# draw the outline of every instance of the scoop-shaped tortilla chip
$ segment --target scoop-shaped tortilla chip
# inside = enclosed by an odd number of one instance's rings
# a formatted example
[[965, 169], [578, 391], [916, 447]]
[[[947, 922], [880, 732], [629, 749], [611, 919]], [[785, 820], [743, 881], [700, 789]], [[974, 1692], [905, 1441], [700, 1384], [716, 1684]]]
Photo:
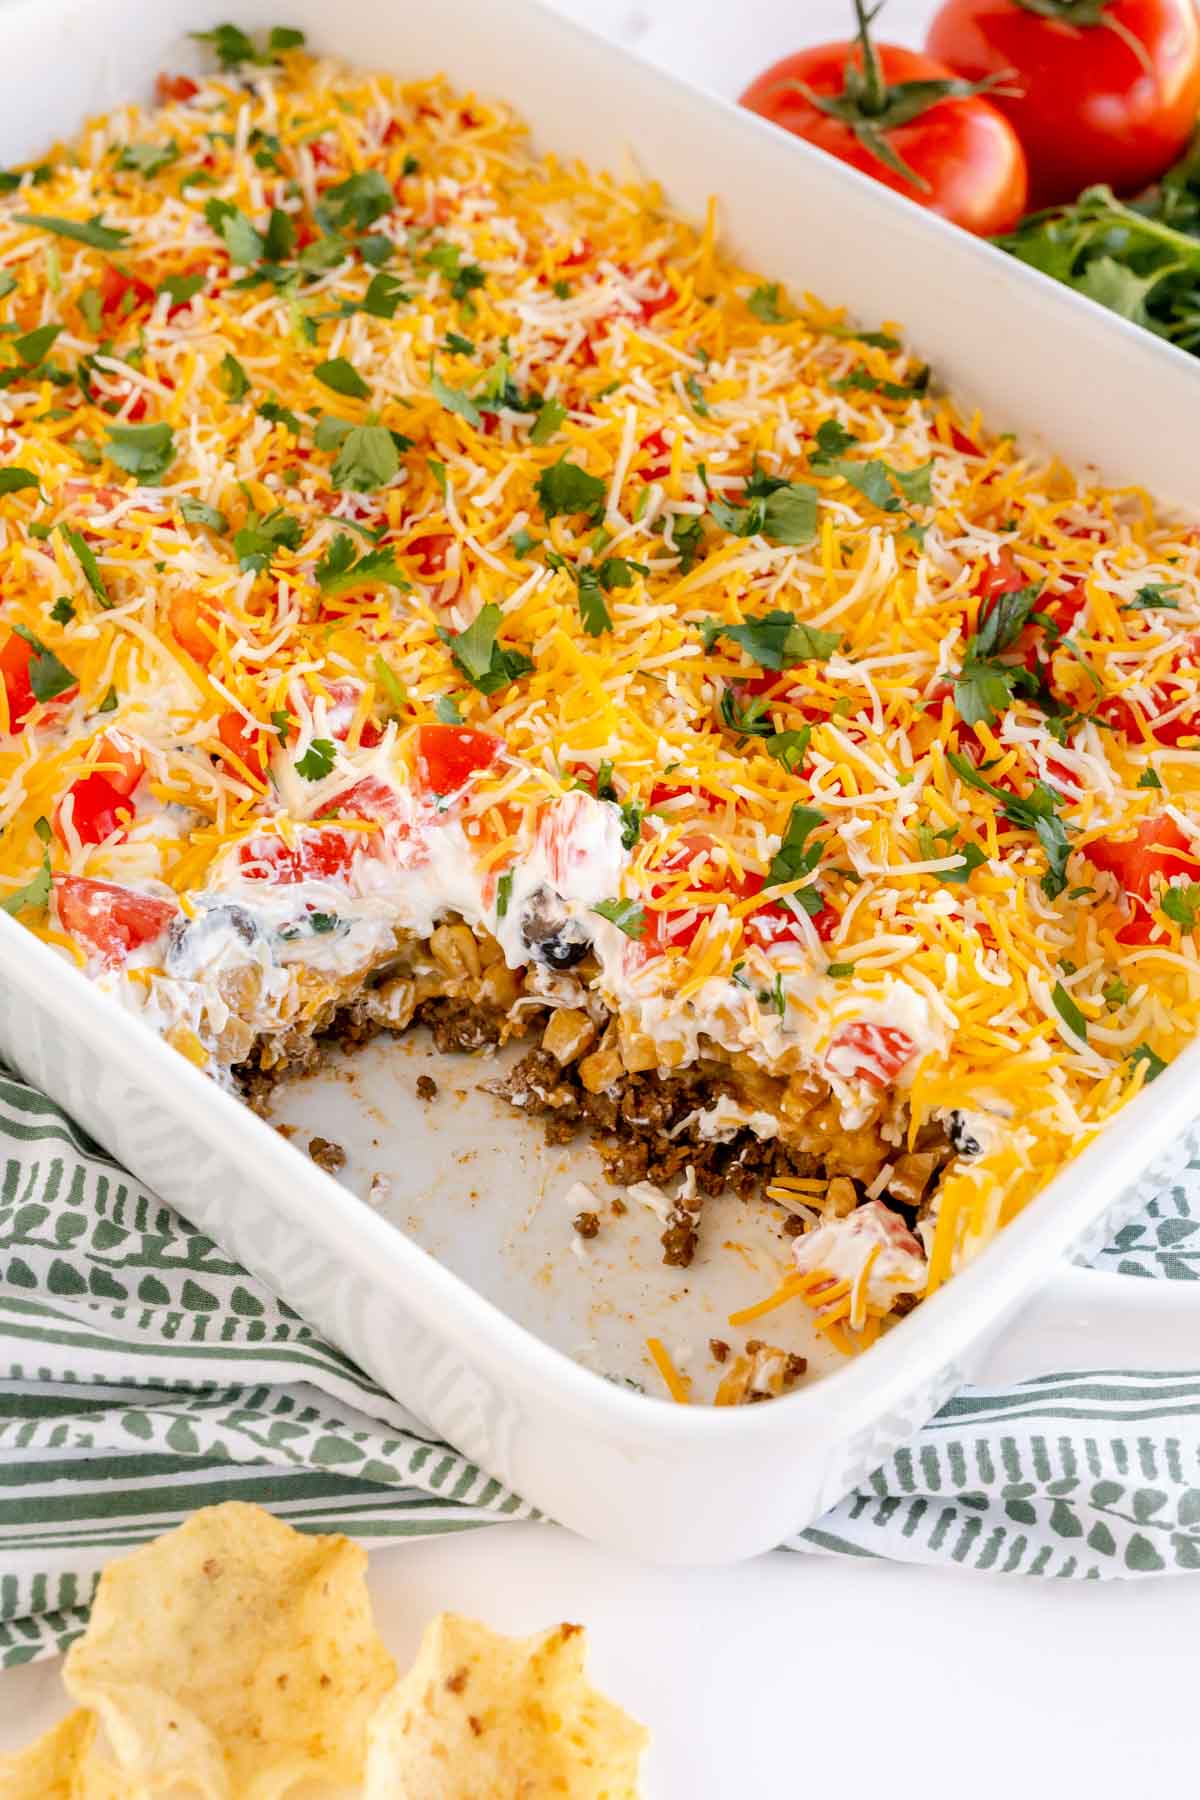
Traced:
[[95, 1717], [82, 1709], [72, 1713], [19, 1754], [0, 1757], [0, 1800], [120, 1800], [121, 1792], [97, 1766], [91, 1752], [96, 1729]]
[[367, 1723], [395, 1678], [395, 1664], [373, 1628], [365, 1581], [366, 1554], [343, 1537], [304, 1535], [255, 1506], [231, 1503], [200, 1511], [179, 1528], [110, 1565], [101, 1579], [86, 1635], [68, 1652], [63, 1681], [77, 1702], [96, 1711], [126, 1792], [168, 1790], [175, 1778], [206, 1800], [274, 1800], [307, 1778], [348, 1784], [362, 1781]]
[[370, 1728], [364, 1800], [586, 1800], [636, 1800], [641, 1791], [638, 1768], [649, 1733], [591, 1687], [584, 1672], [586, 1641], [582, 1628], [564, 1624], [529, 1639], [507, 1638], [474, 1621], [442, 1614], [426, 1629], [415, 1664], [384, 1702]]

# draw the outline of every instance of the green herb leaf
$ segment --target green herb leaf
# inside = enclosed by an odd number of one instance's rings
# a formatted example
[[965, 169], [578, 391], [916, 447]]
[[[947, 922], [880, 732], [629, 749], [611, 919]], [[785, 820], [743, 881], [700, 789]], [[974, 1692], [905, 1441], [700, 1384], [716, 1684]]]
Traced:
[[28, 883], [0, 899], [0, 909], [14, 917], [26, 910], [44, 914], [48, 909], [52, 885], [50, 862], [48, 852], [44, 850], [41, 867]]
[[567, 415], [567, 409], [563, 403], [554, 397], [545, 401], [538, 411], [529, 435], [531, 444], [542, 446], [549, 442], [561, 426]]
[[52, 323], [37, 328], [14, 339], [13, 346], [20, 361], [28, 368], [34, 368], [42, 363], [48, 351], [63, 329], [62, 324]]
[[376, 682], [382, 690], [386, 700], [388, 709], [393, 716], [399, 716], [407, 710], [410, 704], [408, 692], [404, 683], [391, 667], [381, 653], [376, 653], [372, 663], [372, 671]]
[[585, 566], [576, 571], [579, 614], [585, 630], [589, 635], [597, 636], [612, 628], [612, 620], [604, 600], [602, 589], [596, 570]]
[[702, 417], [710, 417], [710, 411], [704, 392], [697, 377], [690, 374], [686, 379], [684, 384], [686, 392], [697, 414]]
[[522, 526], [512, 535], [511, 544], [514, 555], [521, 559], [525, 558], [537, 542], [526, 527]]
[[1161, 779], [1153, 768], [1147, 767], [1141, 773], [1136, 784], [1139, 789], [1161, 789], [1163, 785]]
[[769, 613], [732, 626], [710, 619], [701, 624], [706, 650], [722, 635], [731, 639], [761, 666], [778, 672], [805, 661], [825, 661], [837, 651], [842, 640], [838, 631], [826, 631], [810, 626], [788, 611], [774, 610]]
[[396, 198], [388, 181], [379, 170], [367, 170], [355, 174], [325, 190], [321, 202], [322, 211], [335, 230], [354, 229], [362, 231], [395, 208]]
[[1067, 886], [1066, 870], [1070, 848], [1066, 826], [1058, 812], [1062, 797], [1040, 780], [1026, 796], [1013, 795], [987, 781], [967, 758], [959, 753], [947, 752], [947, 760], [961, 779], [969, 785], [987, 793], [1002, 805], [1003, 815], [1009, 822], [1036, 835], [1048, 858], [1048, 869], [1040, 885], [1049, 898], [1056, 898]]
[[400, 468], [399, 455], [395, 435], [381, 425], [352, 426], [347, 432], [331, 470], [331, 478], [336, 488], [362, 493], [374, 491], [394, 479]]
[[80, 565], [83, 575], [100, 606], [105, 609], [111, 608], [114, 604], [108, 593], [95, 556], [81, 532], [64, 524], [59, 529], [64, 541], [75, 555]]
[[1197, 913], [1200, 908], [1200, 883], [1190, 882], [1166, 887], [1161, 892], [1159, 902], [1162, 911], [1166, 916], [1179, 925], [1184, 933], [1195, 931], [1197, 924]]
[[[814, 808], [796, 802], [792, 807], [783, 836], [768, 869], [765, 883], [767, 887], [794, 881], [812, 872], [820, 860], [822, 844], [809, 842], [812, 833], [826, 822], [825, 814]], [[794, 896], [806, 911], [820, 910], [820, 900], [813, 890], [801, 890]], [[810, 906], [810, 900], [816, 900], [816, 906]], [[807, 891], [809, 899], [800, 898]]]
[[362, 309], [373, 316], [392, 320], [400, 303], [409, 301], [411, 296], [395, 276], [385, 271], [381, 271], [373, 276], [367, 287], [362, 304]]
[[127, 144], [120, 149], [115, 164], [117, 171], [137, 173], [148, 179], [152, 178], [176, 161], [180, 153], [176, 143], [172, 141], [164, 145], [145, 143]]
[[231, 353], [227, 353], [220, 364], [220, 371], [228, 397], [233, 402], [240, 401], [250, 389], [251, 384], [249, 378], [240, 362]]
[[456, 667], [477, 690], [487, 695], [494, 694], [534, 668], [533, 662], [523, 653], [502, 647], [496, 640], [503, 616], [500, 607], [494, 603], [487, 603], [464, 632], [455, 633], [439, 628], [438, 635], [449, 649]]
[[214, 198], [208, 201], [205, 208], [205, 218], [210, 227], [222, 240], [233, 264], [248, 266], [259, 261], [264, 253], [264, 239], [246, 216], [226, 200]]
[[295, 722], [288, 710], [285, 708], [272, 711], [270, 716], [273, 729], [280, 747], [286, 747], [290, 730]]
[[15, 223], [24, 224], [41, 229], [55, 235], [104, 251], [123, 249], [128, 243], [128, 234], [123, 230], [105, 226], [100, 214], [87, 221], [79, 221], [45, 215], [29, 214], [13, 215]]
[[363, 399], [370, 397], [370, 386], [345, 358], [337, 357], [318, 364], [313, 371], [315, 378], [328, 388], [341, 395]]
[[13, 632], [27, 643], [34, 652], [27, 669], [30, 686], [35, 700], [45, 703], [77, 686], [77, 678], [38, 637], [23, 625], [14, 625]]
[[225, 534], [228, 529], [228, 521], [222, 512], [211, 506], [190, 496], [185, 496], [180, 499], [180, 511], [186, 522], [204, 527], [220, 534]]
[[807, 754], [813, 730], [812, 725], [807, 724], [798, 729], [773, 733], [763, 741], [762, 748], [785, 768], [790, 775], [799, 770]]
[[257, 407], [257, 415], [270, 423], [281, 425], [296, 437], [302, 433], [302, 422], [295, 412], [283, 406], [273, 399], [268, 399]]
[[357, 558], [352, 537], [340, 532], [318, 563], [315, 573], [317, 583], [322, 592], [331, 596], [342, 595], [357, 587], [372, 585], [388, 585], [402, 592], [411, 591], [411, 585], [397, 566], [391, 549], [372, 550]]
[[299, 547], [303, 533], [301, 521], [280, 509], [275, 509], [261, 520], [253, 513], [245, 525], [234, 535], [233, 548], [243, 572], [265, 573], [269, 568], [275, 553], [281, 546], [295, 552]]
[[70, 598], [64, 595], [57, 598], [50, 610], [50, 616], [56, 623], [65, 626], [72, 622], [76, 615], [76, 609]]
[[323, 779], [331, 773], [336, 757], [336, 745], [329, 739], [317, 738], [312, 740], [305, 753], [294, 765], [298, 774], [308, 781], [316, 782]]
[[111, 685], [96, 710], [100, 714], [105, 714], [116, 710], [119, 703], [115, 687]]
[[453, 697], [448, 695], [442, 695], [436, 701], [434, 707], [435, 716], [442, 724], [461, 725], [463, 721], [461, 712], [457, 703]]
[[1061, 982], [1056, 982], [1051, 997], [1055, 1008], [1069, 1032], [1079, 1039], [1086, 1043], [1087, 1039], [1087, 1020]]
[[1179, 610], [1179, 602], [1170, 596], [1178, 589], [1178, 584], [1146, 584], [1139, 588], [1133, 600], [1126, 603], [1124, 610]]
[[205, 288], [206, 278], [201, 274], [169, 275], [159, 284], [157, 292], [168, 296], [172, 307], [182, 306]]
[[29, 488], [38, 489], [40, 484], [37, 476], [27, 469], [18, 465], [11, 465], [0, 469], [0, 496]]
[[111, 426], [108, 431], [108, 453], [112, 461], [126, 471], [151, 483], [156, 482], [170, 467], [176, 455], [172, 428], [166, 423], [131, 426]]
[[469, 424], [477, 429], [482, 425], [482, 417], [473, 397], [464, 390], [450, 387], [435, 372], [431, 371], [430, 381], [432, 394], [444, 408], [462, 417]]
[[590, 908], [592, 912], [606, 919], [633, 940], [639, 941], [645, 936], [646, 922], [644, 907], [634, 900], [608, 899], [597, 903]]
[[787, 322], [788, 316], [782, 309], [780, 300], [781, 290], [779, 283], [761, 285], [753, 290], [746, 300], [747, 309], [761, 322], [775, 324]]
[[1166, 1062], [1154, 1052], [1148, 1044], [1142, 1043], [1137, 1046], [1128, 1059], [1131, 1074], [1135, 1072], [1139, 1065], [1144, 1064], [1146, 1068], [1144, 1083], [1146, 1085], [1155, 1080], [1168, 1066]]
[[833, 979], [840, 979], [853, 977], [855, 966], [853, 962], [836, 962], [827, 965], [825, 971], [826, 976]]
[[582, 514], [596, 524], [603, 517], [606, 495], [605, 482], [564, 458], [544, 470], [539, 475], [536, 485], [542, 511], [547, 522], [556, 516]]

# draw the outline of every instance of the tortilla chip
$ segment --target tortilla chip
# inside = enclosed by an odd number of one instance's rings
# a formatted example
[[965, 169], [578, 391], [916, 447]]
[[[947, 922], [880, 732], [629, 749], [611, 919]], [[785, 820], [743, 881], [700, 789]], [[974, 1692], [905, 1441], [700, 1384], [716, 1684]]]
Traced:
[[81, 1709], [72, 1713], [19, 1754], [0, 1756], [0, 1800], [118, 1800], [119, 1790], [96, 1772], [94, 1760], [90, 1755], [96, 1727], [94, 1716]]
[[252, 1794], [255, 1800], [275, 1800], [305, 1778], [356, 1784], [363, 1779], [367, 1722], [396, 1677], [395, 1665], [373, 1628], [365, 1581], [366, 1554], [343, 1537], [303, 1535], [255, 1506], [231, 1502], [196, 1513], [185, 1525], [110, 1565], [101, 1579], [86, 1635], [68, 1652], [63, 1682], [75, 1699], [98, 1714], [126, 1794], [137, 1784], [167, 1790], [176, 1777], [193, 1794], [216, 1800]]
[[584, 1673], [586, 1642], [582, 1628], [565, 1624], [528, 1640], [505, 1637], [476, 1622], [452, 1615], [441, 1615], [426, 1629], [415, 1664], [384, 1702], [370, 1728], [364, 1800], [520, 1800], [636, 1800], [641, 1791], [637, 1770], [649, 1733], [591, 1687]]

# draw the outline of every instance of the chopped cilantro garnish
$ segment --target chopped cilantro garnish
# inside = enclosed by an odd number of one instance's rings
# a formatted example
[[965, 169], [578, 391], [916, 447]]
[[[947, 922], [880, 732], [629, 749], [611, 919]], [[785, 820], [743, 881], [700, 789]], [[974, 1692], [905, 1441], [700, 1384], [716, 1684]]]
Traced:
[[538, 446], [547, 444], [558, 430], [567, 416], [567, 409], [561, 401], [554, 397], [543, 402], [538, 411], [529, 435], [531, 443]]
[[332, 466], [331, 478], [336, 488], [358, 492], [371, 492], [393, 480], [399, 471], [400, 448], [396, 435], [382, 425], [350, 426], [341, 438], [341, 446]]
[[646, 928], [645, 910], [640, 903], [630, 899], [609, 899], [594, 904], [590, 910], [607, 920], [632, 939], [640, 941], [644, 936]]
[[605, 482], [564, 458], [540, 472], [536, 485], [540, 504], [547, 522], [556, 516], [582, 514], [594, 523], [598, 523], [604, 512], [606, 489]]
[[389, 182], [380, 170], [365, 170], [327, 188], [321, 196], [322, 219], [334, 230], [342, 231], [352, 229], [363, 231], [394, 208], [397, 203]]
[[503, 919], [507, 914], [512, 892], [514, 877], [514, 871], [510, 869], [504, 872], [497, 881], [496, 896], [496, 913], [498, 919]]
[[86, 581], [97, 601], [105, 609], [111, 608], [114, 603], [109, 596], [95, 556], [81, 532], [64, 524], [59, 527], [62, 537], [77, 558]]
[[341, 395], [362, 399], [368, 398], [371, 390], [369, 385], [348, 360], [340, 356], [320, 363], [313, 370], [314, 377], [331, 390]]
[[290, 731], [295, 722], [287, 708], [273, 710], [270, 716], [271, 724], [280, 747], [286, 747]]
[[108, 433], [108, 453], [112, 461], [126, 471], [152, 483], [156, 481], [167, 471], [174, 459], [175, 447], [172, 428], [166, 423], [110, 427]]
[[782, 309], [780, 301], [781, 289], [778, 283], [761, 285], [753, 290], [746, 300], [747, 307], [756, 318], [765, 323], [783, 323], [787, 321], [788, 316]]
[[268, 570], [276, 550], [281, 547], [294, 551], [299, 548], [303, 533], [302, 521], [278, 508], [262, 518], [252, 511], [246, 523], [234, 536], [233, 547], [243, 572], [253, 571], [260, 574]]
[[183, 496], [180, 501], [181, 514], [186, 521], [223, 534], [228, 530], [228, 523], [223, 513], [215, 508], [190, 496]]
[[296, 771], [306, 780], [315, 782], [325, 778], [332, 771], [336, 757], [336, 745], [329, 739], [317, 738], [312, 740], [304, 754], [295, 764]]
[[76, 613], [74, 604], [69, 597], [64, 595], [57, 598], [50, 610], [50, 616], [55, 622], [65, 626], [75, 619]]
[[1143, 770], [1138, 779], [1136, 786], [1140, 789], [1161, 789], [1163, 785], [1160, 777], [1153, 768], [1148, 767]]
[[1125, 610], [1149, 610], [1154, 609], [1179, 610], [1179, 602], [1170, 596], [1178, 589], [1178, 584], [1145, 584], [1138, 589], [1134, 598], [1125, 604]]
[[1139, 1066], [1144, 1064], [1146, 1071], [1144, 1080], [1146, 1085], [1156, 1079], [1169, 1066], [1148, 1044], [1143, 1043], [1138, 1045], [1129, 1057], [1130, 1073], [1135, 1072]]
[[219, 371], [224, 383], [229, 399], [234, 402], [240, 401], [250, 389], [250, 380], [240, 362], [231, 353], [227, 353], [220, 364]]
[[338, 596], [361, 586], [386, 584], [401, 591], [409, 591], [411, 586], [396, 564], [391, 549], [376, 549], [356, 557], [353, 540], [347, 533], [339, 533], [316, 566], [315, 575], [318, 586], [325, 595]]
[[1076, 1037], [1086, 1043], [1087, 1039], [1087, 1020], [1061, 981], [1056, 983], [1051, 996], [1055, 1008], [1068, 1031]]
[[[798, 880], [808, 875], [816, 868], [822, 853], [822, 843], [809, 841], [812, 833], [827, 821], [819, 810], [796, 803], [792, 807], [780, 844], [768, 868], [765, 885], [769, 887]], [[790, 898], [812, 916], [822, 910], [823, 900], [815, 888], [810, 886], [798, 889]]]
[[497, 603], [487, 603], [464, 632], [454, 633], [439, 627], [438, 635], [449, 649], [456, 667], [477, 690], [487, 695], [493, 694], [534, 669], [534, 662], [521, 652], [501, 646], [496, 639], [503, 615]]
[[123, 230], [105, 226], [99, 214], [85, 222], [38, 214], [17, 214], [12, 216], [15, 223], [26, 224], [103, 251], [123, 249], [128, 242], [128, 234]]
[[1036, 835], [1047, 856], [1048, 868], [1040, 884], [1049, 898], [1055, 898], [1067, 888], [1066, 869], [1069, 853], [1069, 844], [1066, 825], [1059, 815], [1061, 797], [1043, 782], [1036, 782], [1028, 795], [1018, 796], [997, 787], [986, 780], [965, 756], [949, 751], [946, 758], [961, 780], [991, 796], [1002, 805], [1004, 817], [1011, 823]]
[[44, 703], [77, 686], [77, 678], [38, 637], [27, 628], [19, 624], [13, 626], [13, 632], [27, 643], [34, 652], [27, 666], [27, 676], [35, 700]]
[[1190, 882], [1166, 887], [1161, 893], [1159, 902], [1162, 912], [1186, 933], [1195, 931], [1198, 921], [1197, 915], [1200, 908], [1200, 883]]
[[835, 631], [824, 631], [808, 625], [786, 610], [775, 610], [733, 626], [712, 618], [700, 621], [704, 647], [709, 650], [721, 636], [730, 638], [761, 666], [778, 672], [805, 661], [825, 661], [837, 651], [842, 635]]
[[37, 489], [39, 485], [38, 477], [29, 470], [17, 465], [11, 465], [0, 469], [0, 496], [29, 488]]

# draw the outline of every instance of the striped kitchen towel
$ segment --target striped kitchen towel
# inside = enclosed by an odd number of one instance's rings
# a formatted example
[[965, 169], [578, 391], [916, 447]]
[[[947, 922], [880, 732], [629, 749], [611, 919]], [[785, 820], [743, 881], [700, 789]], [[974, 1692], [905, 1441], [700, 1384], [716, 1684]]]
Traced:
[[[0, 1668], [54, 1652], [79, 1634], [97, 1574], [109, 1556], [177, 1524], [194, 1507], [229, 1498], [253, 1499], [295, 1522], [373, 1542], [529, 1518], [532, 1510], [434, 1436], [202, 1235], [129, 1176], [42, 1094], [0, 1071]], [[1137, 1575], [1200, 1568], [1200, 1368], [1194, 1376], [1071, 1375], [958, 1394], [912, 1445], [787, 1548], [1066, 1577]], [[1192, 1280], [1200, 1276], [1200, 1166], [1120, 1233], [1101, 1261], [1134, 1276]]]

